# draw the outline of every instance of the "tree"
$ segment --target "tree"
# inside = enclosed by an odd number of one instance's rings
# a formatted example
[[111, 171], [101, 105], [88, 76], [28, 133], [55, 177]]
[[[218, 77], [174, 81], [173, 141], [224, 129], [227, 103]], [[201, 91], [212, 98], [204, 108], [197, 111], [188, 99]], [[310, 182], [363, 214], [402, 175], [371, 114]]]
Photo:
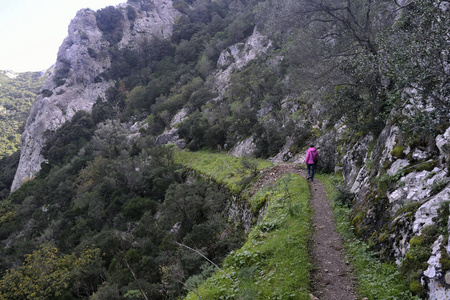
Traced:
[[216, 186], [202, 182], [195, 182], [191, 184], [174, 184], [167, 192], [164, 207], [165, 214], [164, 218], [168, 224], [172, 225], [177, 222], [181, 222], [180, 225], [181, 225], [177, 235], [182, 238], [186, 235], [186, 233], [191, 231], [193, 226], [206, 221], [214, 215], [220, 213], [224, 208], [227, 199], [226, 195], [220, 192]]
[[[382, 120], [375, 118], [364, 119], [364, 116], [382, 116], [387, 104], [386, 96], [387, 92], [382, 73], [383, 62], [380, 56], [378, 34], [390, 27], [395, 21], [398, 7], [392, 1], [382, 0], [359, 0], [355, 1], [345, 0], [334, 1], [330, 0], [323, 0], [277, 1], [270, 0], [259, 5], [260, 27], [277, 28], [274, 38], [284, 45], [283, 49], [286, 53], [285, 63], [290, 74], [290, 87], [300, 95], [306, 91], [313, 91], [310, 102], [320, 99], [327, 104], [330, 98], [335, 98], [339, 103], [359, 101], [355, 109], [350, 111], [342, 109], [340, 105], [326, 104], [328, 110], [332, 112], [336, 120], [355, 120], [355, 115], [366, 123], [365, 128], [378, 128]], [[347, 125], [356, 126], [359, 122], [351, 123]]]
[[258, 25], [267, 26], [274, 26], [280, 31], [292, 30], [294, 28], [303, 28], [310, 31], [315, 37], [325, 43], [332, 45], [333, 52], [337, 55], [347, 55], [356, 54], [360, 51], [357, 46], [367, 50], [373, 54], [377, 54], [377, 48], [376, 37], [377, 33], [386, 28], [393, 23], [395, 15], [394, 14], [395, 4], [387, 0], [358, 0], [354, 1], [346, 0], [308, 0], [292, 1], [284, 0], [280, 1], [270, 0], [260, 4], [259, 15], [262, 22]]
[[447, 124], [450, 111], [450, 81], [449, 60], [450, 54], [448, 45], [450, 38], [450, 20], [448, 2], [433, 0], [420, 0], [414, 2], [405, 9], [395, 26], [384, 35], [381, 41], [381, 49], [385, 63], [383, 67], [386, 77], [391, 83], [390, 99], [405, 119], [404, 125], [406, 130], [414, 135], [435, 136], [441, 124]]
[[95, 125], [92, 117], [90, 113], [81, 110], [76, 113], [70, 121], [65, 123], [55, 132], [47, 132], [48, 138], [45, 145], [42, 150], [42, 154], [53, 163], [61, 163], [65, 158], [66, 160], [76, 154], [90, 139], [95, 129]]
[[133, 115], [140, 111], [148, 111], [153, 103], [152, 101], [149, 101], [148, 93], [146, 88], [142, 86], [137, 86], [132, 89], [128, 95], [126, 102], [127, 103], [126, 112], [127, 115]]
[[113, 6], [108, 6], [96, 12], [97, 26], [103, 33], [107, 41], [109, 41], [112, 45], [117, 44], [121, 40], [122, 36], [121, 28], [124, 17], [121, 11], [117, 9]]
[[132, 138], [128, 138], [130, 134], [126, 126], [118, 121], [108, 120], [103, 123], [99, 124], [98, 128], [95, 132], [91, 142], [88, 149], [96, 155], [100, 155], [108, 158], [113, 157], [119, 156], [123, 150], [128, 150], [133, 143]]
[[0, 159], [0, 200], [5, 198], [9, 195], [11, 186], [14, 178], [19, 161], [20, 157], [20, 150], [8, 156], [6, 156]]
[[88, 296], [94, 292], [100, 282], [102, 273], [101, 264], [100, 253], [98, 249], [88, 249], [84, 251], [78, 256], [74, 253], [64, 255], [59, 253], [57, 248], [53, 247], [48, 244], [43, 244], [39, 249], [26, 256], [25, 261], [22, 266], [15, 269], [7, 270], [0, 282], [0, 299], [35, 299], [39, 300], [56, 299], [70, 295]]

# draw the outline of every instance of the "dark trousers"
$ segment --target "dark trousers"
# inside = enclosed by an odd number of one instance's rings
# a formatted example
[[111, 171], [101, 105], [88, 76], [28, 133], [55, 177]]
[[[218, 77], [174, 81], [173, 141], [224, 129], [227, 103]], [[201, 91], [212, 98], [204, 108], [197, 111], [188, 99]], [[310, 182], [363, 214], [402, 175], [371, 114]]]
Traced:
[[310, 178], [314, 178], [314, 174], [315, 164], [307, 164], [307, 171], [308, 175]]

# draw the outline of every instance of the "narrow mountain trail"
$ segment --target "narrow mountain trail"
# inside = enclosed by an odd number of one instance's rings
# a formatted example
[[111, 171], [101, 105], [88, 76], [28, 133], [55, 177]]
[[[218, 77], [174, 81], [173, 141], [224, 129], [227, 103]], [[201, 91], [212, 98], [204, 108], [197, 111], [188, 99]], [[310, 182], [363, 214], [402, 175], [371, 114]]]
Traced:
[[[328, 300], [354, 300], [359, 299], [354, 291], [355, 283], [350, 264], [346, 261], [344, 253], [344, 247], [341, 239], [336, 230], [336, 224], [332, 214], [331, 207], [326, 195], [323, 185], [317, 179], [313, 182], [309, 181], [311, 193], [311, 204], [314, 211], [313, 220], [314, 231], [311, 243], [311, 258], [314, 268], [312, 275], [312, 290], [311, 299]], [[285, 174], [292, 173], [296, 173], [305, 178], [306, 178], [306, 171], [293, 164], [281, 164], [264, 171], [263, 175], [255, 184], [253, 188], [254, 191], [273, 182]]]
[[349, 300], [358, 299], [353, 289], [355, 285], [351, 267], [344, 257], [342, 240], [336, 230], [336, 224], [332, 214], [330, 203], [327, 199], [323, 185], [316, 180], [310, 183], [310, 187], [312, 195], [311, 203], [314, 211], [313, 219], [314, 229], [311, 254], [313, 263], [315, 267], [312, 277], [313, 287], [315, 296], [321, 300], [337, 300], [344, 299]]

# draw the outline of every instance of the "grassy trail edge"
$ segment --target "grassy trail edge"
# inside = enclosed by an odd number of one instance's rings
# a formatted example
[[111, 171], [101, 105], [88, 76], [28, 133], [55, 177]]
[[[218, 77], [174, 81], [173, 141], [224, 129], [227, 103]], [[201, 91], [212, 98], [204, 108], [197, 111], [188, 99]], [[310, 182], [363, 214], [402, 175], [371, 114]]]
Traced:
[[[222, 269], [228, 276], [218, 271], [197, 286], [192, 286], [191, 291], [184, 299], [309, 299], [311, 263], [309, 253], [309, 243], [312, 233], [312, 209], [309, 202], [311, 195], [308, 185], [305, 179], [296, 174], [288, 174], [277, 180], [273, 185], [260, 190], [249, 200], [252, 207], [260, 207], [264, 212], [255, 226], [251, 229], [246, 242], [243, 247], [229, 254], [223, 264]], [[228, 278], [232, 278], [233, 282]]]
[[321, 181], [325, 188], [328, 199], [332, 207], [334, 217], [336, 221], [338, 232], [342, 238], [344, 243], [347, 255], [356, 274], [359, 294], [369, 299], [410, 300], [420, 300], [421, 298], [413, 295], [407, 286], [406, 282], [402, 275], [395, 264], [387, 262], [383, 262], [378, 258], [378, 253], [371, 250], [369, 245], [355, 236], [353, 229], [348, 218], [350, 212], [350, 208], [340, 206], [335, 200], [338, 196], [338, 191], [337, 187], [342, 184], [342, 179], [334, 175], [317, 174], [315, 177]]

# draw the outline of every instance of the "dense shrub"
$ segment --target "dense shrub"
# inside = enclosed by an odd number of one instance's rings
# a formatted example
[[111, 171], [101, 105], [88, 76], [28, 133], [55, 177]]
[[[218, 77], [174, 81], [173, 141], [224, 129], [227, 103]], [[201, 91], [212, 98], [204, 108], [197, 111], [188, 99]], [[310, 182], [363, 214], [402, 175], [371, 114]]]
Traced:
[[68, 76], [70, 71], [70, 67], [71, 63], [66, 59], [58, 58], [58, 62], [56, 66], [53, 79], [54, 83], [58, 86], [64, 85]]
[[4, 199], [8, 196], [10, 192], [10, 188], [12, 184], [19, 161], [20, 157], [20, 152], [18, 151], [9, 156], [6, 156], [0, 159], [0, 200]]
[[187, 143], [189, 149], [193, 151], [198, 150], [202, 148], [206, 145], [207, 141], [205, 138], [205, 133], [208, 129], [209, 125], [207, 120], [199, 113], [193, 114], [187, 119], [180, 124], [178, 128], [178, 133], [180, 137], [184, 139]]
[[97, 11], [96, 14], [97, 25], [99, 29], [103, 32], [105, 39], [113, 45], [117, 44], [122, 38], [122, 34], [121, 30], [123, 19], [123, 15], [120, 10], [117, 9], [113, 6], [108, 6], [104, 8]]
[[90, 113], [83, 111], [78, 111], [73, 117], [71, 121], [65, 123], [55, 132], [47, 132], [47, 140], [45, 145], [42, 150], [42, 154], [52, 163], [60, 163], [67, 160], [72, 156], [76, 154], [87, 141], [89, 141], [95, 129], [95, 124]]

